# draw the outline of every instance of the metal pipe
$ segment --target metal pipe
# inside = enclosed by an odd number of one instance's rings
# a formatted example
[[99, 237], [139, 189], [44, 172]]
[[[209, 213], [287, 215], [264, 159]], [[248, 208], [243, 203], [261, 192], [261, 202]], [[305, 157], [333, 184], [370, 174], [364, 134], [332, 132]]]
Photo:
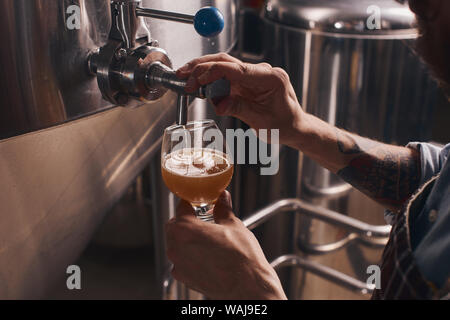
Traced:
[[[147, 87], [150, 88], [162, 86], [176, 92], [181, 95], [185, 95], [185, 88], [188, 80], [176, 78], [176, 72], [169, 67], [158, 61], [155, 61], [149, 67], [145, 79]], [[231, 85], [229, 81], [225, 79], [220, 79], [201, 87], [195, 92], [188, 94], [191, 96], [203, 99], [207, 98], [210, 99], [218, 99], [223, 98], [229, 95], [231, 91]]]
[[180, 94], [185, 94], [186, 80], [178, 79], [176, 75], [176, 72], [169, 67], [158, 61], [151, 64], [146, 75], [146, 83], [149, 88], [156, 86], [161, 85], [176, 92]]
[[190, 24], [194, 24], [194, 22], [195, 16], [191, 15], [184, 14], [172, 12], [163, 11], [159, 10], [137, 7], [136, 10], [136, 14], [137, 16], [154, 18], [159, 19], [174, 21], [182, 23]]
[[328, 209], [310, 204], [298, 199], [283, 199], [269, 205], [243, 220], [244, 225], [249, 229], [253, 229], [260, 225], [276, 214], [282, 212], [289, 212], [302, 213], [314, 218], [318, 219], [343, 228], [347, 230], [366, 237], [388, 237], [390, 233], [391, 227], [390, 225], [377, 226], [368, 224], [358, 220]]
[[[133, 40], [134, 43], [134, 39], [132, 39], [131, 40], [127, 31], [125, 19], [129, 17], [125, 15], [125, 9], [123, 4], [119, 4], [115, 6], [117, 7], [116, 8], [119, 12], [120, 13], [115, 16], [116, 21], [116, 25], [121, 35], [123, 41], [125, 45], [125, 48], [132, 48], [132, 40]], [[133, 37], [136, 35], [132, 35]], [[128, 6], [127, 9], [129, 9]]]
[[298, 248], [303, 252], [308, 254], [317, 255], [321, 255], [336, 251], [348, 246], [355, 241], [359, 241], [363, 245], [374, 248], [383, 248], [387, 244], [389, 237], [379, 238], [369, 238], [363, 237], [355, 233], [350, 233], [344, 238], [334, 242], [323, 244], [312, 244], [305, 241], [300, 237], [297, 242]]
[[357, 292], [361, 294], [365, 294], [372, 293], [374, 289], [374, 286], [363, 282], [345, 274], [329, 267], [323, 265], [316, 262], [310, 261], [296, 255], [284, 255], [277, 258], [271, 262], [271, 266], [275, 269], [287, 266], [293, 266], [301, 268], [306, 270], [328, 280], [345, 287], [349, 289]]
[[179, 94], [177, 100], [177, 116], [176, 121], [177, 125], [185, 125], [187, 124], [187, 120], [188, 100], [188, 96], [183, 94]]

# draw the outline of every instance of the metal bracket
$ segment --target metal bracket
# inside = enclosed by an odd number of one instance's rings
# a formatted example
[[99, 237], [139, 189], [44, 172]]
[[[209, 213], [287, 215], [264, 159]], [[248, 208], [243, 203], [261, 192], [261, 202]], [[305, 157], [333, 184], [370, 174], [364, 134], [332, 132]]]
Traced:
[[347, 288], [358, 293], [363, 294], [367, 294], [372, 293], [374, 289], [374, 285], [370, 285], [345, 274], [329, 267], [323, 265], [316, 262], [310, 261], [296, 255], [284, 255], [277, 258], [271, 262], [271, 266], [275, 269], [288, 266], [292, 266], [304, 269], [330, 281]]
[[297, 199], [283, 199], [273, 203], [266, 207], [260, 210], [243, 220], [244, 225], [249, 229], [253, 229], [263, 223], [276, 214], [283, 212], [291, 212], [304, 214], [343, 228], [349, 231], [365, 237], [388, 237], [390, 233], [391, 227], [390, 225], [383, 225], [379, 226], [371, 225], [328, 209], [310, 204], [304, 201]]
[[[323, 254], [335, 251], [346, 246], [354, 240], [358, 239], [364, 244], [374, 246], [384, 246], [391, 231], [391, 225], [386, 225], [378, 226], [365, 223], [361, 221], [322, 207], [316, 206], [298, 199], [282, 199], [267, 206], [243, 220], [244, 225], [251, 230], [262, 224], [275, 215], [282, 212], [301, 213], [306, 215], [340, 227], [351, 232], [347, 237], [334, 243], [323, 245], [315, 245], [305, 244], [300, 241], [298, 242], [300, 249], [312, 254]], [[362, 294], [367, 294], [372, 292], [374, 288], [361, 281], [336, 270], [316, 262], [310, 261], [296, 255], [283, 255], [272, 261], [271, 265], [276, 269], [287, 266], [295, 266], [306, 270], [340, 285]]]

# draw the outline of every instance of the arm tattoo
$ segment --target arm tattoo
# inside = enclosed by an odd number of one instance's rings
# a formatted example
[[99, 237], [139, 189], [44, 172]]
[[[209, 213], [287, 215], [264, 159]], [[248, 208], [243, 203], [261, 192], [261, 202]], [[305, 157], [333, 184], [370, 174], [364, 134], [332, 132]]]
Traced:
[[418, 152], [411, 153], [405, 150], [395, 151], [391, 150], [382, 144], [368, 139], [351, 135], [336, 128], [337, 142], [339, 151], [344, 154], [354, 156], [345, 168], [339, 170], [337, 174], [344, 180], [373, 199], [383, 204], [396, 208], [400, 208], [419, 186], [420, 172], [419, 156]]
[[363, 153], [368, 150], [372, 149], [379, 145], [379, 143], [375, 141], [362, 137], [358, 137], [358, 143], [351, 135], [346, 133], [342, 131], [335, 127], [336, 132], [338, 148], [341, 153], [348, 155], [355, 155]]

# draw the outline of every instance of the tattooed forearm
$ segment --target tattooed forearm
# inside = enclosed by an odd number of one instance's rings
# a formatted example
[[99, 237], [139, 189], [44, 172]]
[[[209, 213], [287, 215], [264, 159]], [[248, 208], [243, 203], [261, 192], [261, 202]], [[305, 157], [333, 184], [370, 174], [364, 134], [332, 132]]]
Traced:
[[417, 151], [411, 149], [385, 145], [368, 139], [349, 134], [343, 131], [337, 129], [337, 142], [339, 151], [344, 154], [349, 156], [349, 161], [346, 167], [338, 171], [339, 176], [359, 190], [375, 200], [393, 209], [399, 209], [419, 186], [420, 172], [419, 155]]
[[[345, 132], [335, 127], [338, 148], [341, 153], [348, 155], [357, 154], [361, 154], [366, 150], [370, 150], [380, 144], [375, 141], [366, 138], [360, 137], [353, 137], [352, 135]], [[358, 139], [358, 142], [355, 140]]]

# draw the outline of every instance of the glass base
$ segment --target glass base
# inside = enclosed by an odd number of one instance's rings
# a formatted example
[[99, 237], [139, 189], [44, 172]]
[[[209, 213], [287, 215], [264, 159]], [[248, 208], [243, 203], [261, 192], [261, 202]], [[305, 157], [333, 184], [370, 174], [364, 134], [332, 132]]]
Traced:
[[195, 214], [197, 218], [205, 222], [215, 223], [213, 214], [214, 204], [207, 204], [205, 205], [197, 206], [193, 205], [194, 211], [195, 209]]

